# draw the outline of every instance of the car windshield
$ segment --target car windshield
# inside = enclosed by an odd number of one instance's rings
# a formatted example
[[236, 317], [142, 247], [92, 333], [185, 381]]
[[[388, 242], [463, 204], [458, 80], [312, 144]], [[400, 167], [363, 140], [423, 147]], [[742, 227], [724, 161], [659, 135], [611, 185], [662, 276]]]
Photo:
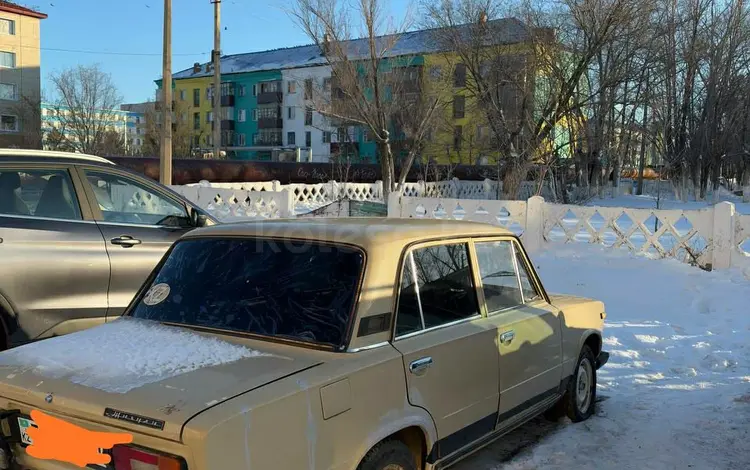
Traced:
[[338, 348], [343, 346], [351, 319], [364, 257], [362, 252], [353, 248], [307, 241], [299, 242], [255, 238], [229, 239], [206, 238], [178, 241], [147, 290], [146, 288], [129, 314], [134, 317], [197, 327], [206, 327], [328, 345]]

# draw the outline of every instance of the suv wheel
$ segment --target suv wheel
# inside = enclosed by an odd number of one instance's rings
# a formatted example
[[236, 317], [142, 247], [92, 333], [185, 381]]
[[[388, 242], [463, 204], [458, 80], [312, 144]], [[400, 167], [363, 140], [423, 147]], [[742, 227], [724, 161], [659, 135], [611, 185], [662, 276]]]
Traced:
[[367, 454], [358, 468], [358, 470], [417, 470], [413, 455], [408, 447], [401, 442], [396, 440], [389, 440], [381, 443], [376, 446]]

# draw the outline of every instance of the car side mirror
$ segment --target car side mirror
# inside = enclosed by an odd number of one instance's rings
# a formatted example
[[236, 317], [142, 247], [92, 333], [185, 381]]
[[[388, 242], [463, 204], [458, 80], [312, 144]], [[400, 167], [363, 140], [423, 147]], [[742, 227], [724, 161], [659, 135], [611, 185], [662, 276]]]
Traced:
[[203, 214], [201, 214], [198, 210], [193, 207], [190, 208], [190, 213], [191, 225], [194, 227], [203, 227], [207, 225], [208, 218]]

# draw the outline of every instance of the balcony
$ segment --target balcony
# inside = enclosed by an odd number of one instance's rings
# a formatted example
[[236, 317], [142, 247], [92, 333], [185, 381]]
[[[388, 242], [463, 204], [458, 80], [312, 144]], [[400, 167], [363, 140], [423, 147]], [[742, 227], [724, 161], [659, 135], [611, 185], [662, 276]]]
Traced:
[[255, 141], [255, 145], [258, 146], [283, 146], [281, 137], [275, 138], [264, 138], [258, 137]]
[[235, 96], [233, 95], [222, 95], [221, 98], [221, 106], [224, 107], [233, 107], [235, 104]]
[[280, 104], [282, 101], [282, 93], [277, 91], [271, 92], [262, 92], [257, 95], [257, 104]]
[[260, 117], [257, 122], [259, 129], [283, 129], [283, 120], [278, 117]]
[[235, 129], [235, 121], [233, 120], [222, 120], [221, 123], [221, 130], [224, 131], [234, 131]]

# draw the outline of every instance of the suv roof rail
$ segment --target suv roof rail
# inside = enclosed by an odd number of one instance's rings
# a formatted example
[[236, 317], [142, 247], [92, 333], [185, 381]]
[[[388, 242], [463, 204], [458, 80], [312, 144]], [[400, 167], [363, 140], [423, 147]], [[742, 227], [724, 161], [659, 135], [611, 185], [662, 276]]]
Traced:
[[94, 155], [72, 152], [27, 149], [26, 149], [0, 148], [0, 157], [4, 156], [11, 157], [17, 156], [20, 157], [31, 157], [54, 158], [67, 158], [67, 159], [91, 161], [115, 165], [112, 161], [102, 157]]

